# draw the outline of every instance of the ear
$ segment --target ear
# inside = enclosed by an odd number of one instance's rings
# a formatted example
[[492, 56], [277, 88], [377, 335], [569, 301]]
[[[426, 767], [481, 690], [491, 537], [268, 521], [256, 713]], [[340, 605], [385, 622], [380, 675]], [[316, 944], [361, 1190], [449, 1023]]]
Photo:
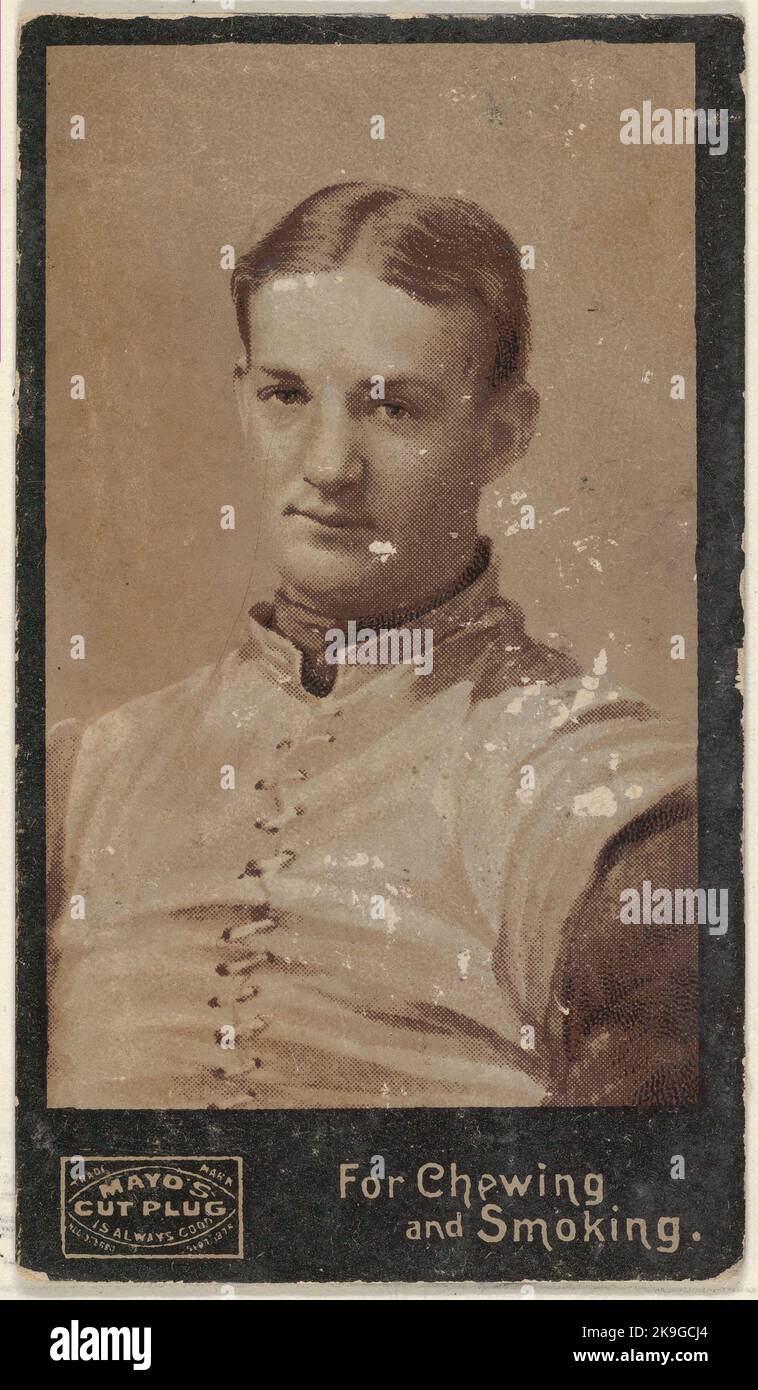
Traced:
[[527, 382], [519, 380], [505, 385], [491, 396], [484, 422], [486, 456], [489, 462], [487, 473], [488, 482], [508, 471], [525, 453], [532, 439], [539, 414], [540, 403], [538, 394]]
[[236, 361], [233, 373], [233, 388], [241, 425], [243, 436], [247, 435], [248, 426], [249, 380], [249, 371], [246, 357], [243, 353]]

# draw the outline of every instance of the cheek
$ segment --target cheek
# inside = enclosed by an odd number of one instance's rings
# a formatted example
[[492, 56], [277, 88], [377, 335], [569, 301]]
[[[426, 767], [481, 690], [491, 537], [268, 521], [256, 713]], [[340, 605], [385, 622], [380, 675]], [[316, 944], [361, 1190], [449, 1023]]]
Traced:
[[435, 435], [430, 434], [424, 439], [420, 440], [411, 457], [412, 468], [408, 469], [410, 488], [417, 507], [423, 511], [449, 506], [454, 499], [465, 499], [469, 496], [473, 462], [477, 449], [471, 437], [452, 431]]
[[426, 456], [419, 457], [418, 448], [408, 455], [404, 469], [382, 479], [381, 497], [374, 496], [372, 509], [377, 518], [383, 518], [397, 539], [407, 537], [415, 550], [425, 549], [425, 543], [434, 544], [440, 530], [455, 529], [469, 508], [471, 488], [465, 482], [461, 485], [462, 464], [458, 455], [451, 457], [441, 451], [433, 455], [430, 447]]
[[384, 468], [402, 474], [406, 481], [416, 477], [422, 478], [427, 486], [430, 480], [447, 478], [454, 470], [456, 460], [470, 455], [473, 447], [473, 429], [456, 414], [429, 421], [415, 422], [393, 437], [382, 435], [372, 441], [369, 450], [370, 457]]
[[248, 418], [246, 437], [246, 448], [252, 464], [272, 482], [279, 476], [285, 476], [296, 467], [302, 455], [302, 432], [296, 421], [286, 425], [279, 423], [275, 425], [261, 413], [252, 410]]
[[[456, 412], [448, 418], [441, 429], [430, 434], [427, 453], [418, 462], [423, 465], [424, 482], [430, 507], [444, 510], [453, 507], [468, 508], [473, 497], [480, 492], [483, 461], [483, 439], [477, 420], [467, 411], [463, 414]], [[423, 440], [422, 447], [428, 442]]]

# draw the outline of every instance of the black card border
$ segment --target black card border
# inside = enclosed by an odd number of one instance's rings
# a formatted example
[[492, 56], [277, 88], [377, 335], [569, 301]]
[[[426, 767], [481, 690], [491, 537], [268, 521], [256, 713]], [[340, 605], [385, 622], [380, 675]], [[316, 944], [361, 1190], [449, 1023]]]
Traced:
[[[19, 54], [20, 174], [17, 223], [20, 254], [17, 288], [18, 443], [17, 452], [17, 841], [18, 845], [17, 1096], [18, 1261], [53, 1278], [134, 1280], [136, 1267], [118, 1260], [78, 1262], [75, 1277], [60, 1250], [59, 1156], [66, 1153], [241, 1154], [245, 1160], [245, 1265], [174, 1261], [139, 1267], [140, 1281], [465, 1280], [693, 1280], [720, 1274], [741, 1259], [743, 1232], [743, 1101], [744, 959], [741, 852], [743, 753], [736, 656], [743, 637], [740, 540], [744, 521], [744, 178], [743, 21], [736, 16], [546, 16], [527, 13], [473, 18], [439, 15], [397, 20], [383, 14], [101, 19], [46, 14], [22, 25]], [[714, 159], [702, 145], [696, 149], [699, 754], [701, 883], [729, 888], [730, 925], [727, 937], [701, 940], [702, 1023], [700, 1103], [677, 1109], [270, 1111], [47, 1111], [45, 1099], [46, 1028], [44, 894], [44, 751], [45, 145], [46, 51], [56, 45], [264, 43], [290, 44], [540, 43], [581, 39], [607, 43], [693, 43], [696, 51], [696, 105], [731, 109], [729, 153]], [[470, 1240], [410, 1249], [396, 1223], [373, 1219], [371, 1204], [339, 1203], [336, 1164], [376, 1153], [392, 1154], [393, 1171], [412, 1171], [417, 1161], [456, 1159], [471, 1172], [490, 1171], [498, 1153], [525, 1169], [553, 1155], [561, 1171], [607, 1170], [631, 1211], [644, 1200], [656, 1212], [691, 1211], [706, 1238], [671, 1257], [635, 1246], [564, 1246], [548, 1254], [537, 1245], [492, 1247]], [[669, 1155], [686, 1152], [689, 1177], [672, 1198]]]

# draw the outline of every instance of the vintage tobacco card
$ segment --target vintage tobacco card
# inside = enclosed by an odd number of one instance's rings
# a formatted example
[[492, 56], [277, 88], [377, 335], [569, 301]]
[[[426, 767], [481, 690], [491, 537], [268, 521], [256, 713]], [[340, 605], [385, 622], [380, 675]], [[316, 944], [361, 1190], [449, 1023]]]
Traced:
[[742, 1250], [741, 638], [743, 125], [741, 21], [727, 17], [370, 16], [248, 16], [221, 11], [215, 18], [37, 17], [20, 28], [18, 1143], [20, 1263], [58, 1280], [683, 1281], [729, 1271]]

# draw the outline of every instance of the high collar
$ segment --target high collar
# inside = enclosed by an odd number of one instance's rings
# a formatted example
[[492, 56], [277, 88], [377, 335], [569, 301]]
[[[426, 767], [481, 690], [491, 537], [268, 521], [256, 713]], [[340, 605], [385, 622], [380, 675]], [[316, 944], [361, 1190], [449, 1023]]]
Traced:
[[[382, 628], [401, 627], [411, 630], [431, 631], [434, 650], [453, 635], [469, 630], [482, 619], [499, 599], [499, 573], [491, 558], [475, 579], [459, 588], [451, 597], [422, 613], [405, 616], [398, 614], [379, 620], [359, 619], [357, 625]], [[255, 604], [250, 610], [250, 651], [270, 678], [305, 699], [320, 699], [306, 691], [302, 685], [303, 654], [299, 647], [273, 627], [274, 603], [268, 601]], [[338, 665], [331, 695], [344, 693], [394, 667], [345, 665]]]

